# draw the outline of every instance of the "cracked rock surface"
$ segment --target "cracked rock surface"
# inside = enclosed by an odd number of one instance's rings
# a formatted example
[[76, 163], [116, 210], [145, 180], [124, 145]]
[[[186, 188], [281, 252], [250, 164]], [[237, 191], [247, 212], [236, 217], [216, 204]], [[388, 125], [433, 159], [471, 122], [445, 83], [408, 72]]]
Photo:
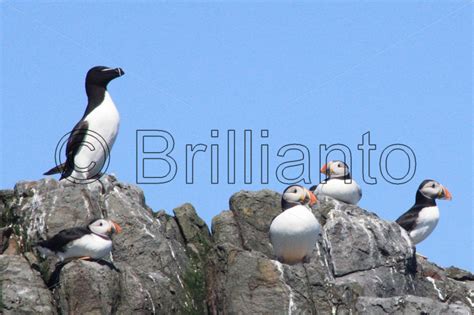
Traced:
[[[407, 235], [397, 224], [383, 220], [368, 211], [324, 197], [312, 209], [323, 227], [322, 236], [307, 263], [290, 266], [275, 261], [268, 235], [269, 224], [280, 212], [280, 194], [269, 190], [239, 192], [230, 197], [229, 208], [213, 218], [211, 232], [190, 203], [174, 208], [172, 216], [163, 211], [154, 212], [146, 205], [143, 193], [138, 187], [120, 182], [109, 175], [90, 185], [75, 185], [50, 179], [19, 183], [11, 190], [0, 190], [0, 229], [2, 240], [0, 251], [0, 307], [3, 314], [319, 314], [471, 314], [474, 309], [474, 274], [454, 267], [444, 269], [424, 259], [415, 256]], [[50, 237], [65, 228], [85, 224], [96, 217], [107, 217], [122, 225], [123, 233], [114, 236], [113, 256], [108, 262], [78, 261], [58, 265], [55, 258], [44, 259], [38, 256], [33, 244], [40, 239]]]

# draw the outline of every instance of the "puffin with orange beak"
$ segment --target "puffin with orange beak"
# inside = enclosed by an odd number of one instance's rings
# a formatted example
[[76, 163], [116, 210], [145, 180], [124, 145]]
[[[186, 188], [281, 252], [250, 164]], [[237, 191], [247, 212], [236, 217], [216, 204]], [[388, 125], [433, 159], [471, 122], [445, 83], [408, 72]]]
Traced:
[[61, 261], [75, 259], [101, 259], [109, 256], [112, 250], [112, 242], [111, 238], [112, 234], [121, 232], [121, 227], [116, 223], [111, 220], [99, 219], [94, 219], [87, 227], [76, 227], [62, 230], [51, 238], [47, 240], [41, 241], [36, 244], [39, 251], [43, 256], [53, 254], [57, 255]]
[[306, 261], [310, 256], [320, 236], [321, 227], [318, 221], [312, 212], [310, 206], [316, 203], [317, 200], [315, 195], [307, 189], [299, 185], [292, 185], [285, 189], [282, 196], [281, 203], [283, 212], [273, 219], [269, 230], [270, 238], [276, 258], [282, 263], [293, 264]]
[[309, 189], [317, 196], [328, 196], [340, 201], [350, 204], [357, 205], [362, 196], [362, 190], [356, 182], [351, 176], [349, 168], [346, 163], [339, 161], [331, 161], [321, 167], [320, 172], [328, 177], [318, 185], [313, 186]]
[[439, 221], [439, 210], [436, 204], [436, 199], [441, 199], [452, 200], [451, 192], [435, 180], [427, 179], [421, 183], [417, 190], [415, 203], [409, 210], [399, 217], [396, 221], [399, 225], [407, 231], [413, 244], [416, 245], [425, 239], [432, 233]]

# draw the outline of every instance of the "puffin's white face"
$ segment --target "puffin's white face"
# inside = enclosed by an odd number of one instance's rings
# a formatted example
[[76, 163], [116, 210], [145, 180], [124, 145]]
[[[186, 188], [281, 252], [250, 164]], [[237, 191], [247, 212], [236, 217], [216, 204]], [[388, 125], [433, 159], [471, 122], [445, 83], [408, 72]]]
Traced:
[[348, 167], [344, 162], [335, 160], [337, 161], [330, 161], [321, 168], [320, 172], [327, 175], [329, 177], [342, 177], [349, 174], [349, 172], [350, 172]]
[[283, 199], [289, 203], [293, 204], [310, 205], [310, 206], [314, 204], [317, 200], [314, 194], [307, 189], [299, 185], [292, 185], [287, 188], [284, 192], [282, 196]]
[[436, 181], [432, 180], [427, 180], [419, 187], [419, 191], [426, 197], [432, 199], [444, 199], [451, 200], [452, 196], [448, 189]]
[[93, 223], [89, 225], [89, 229], [93, 232], [97, 234], [107, 235], [111, 235], [113, 233], [120, 233], [122, 229], [121, 228], [118, 224], [110, 220], [100, 219], [93, 222]]

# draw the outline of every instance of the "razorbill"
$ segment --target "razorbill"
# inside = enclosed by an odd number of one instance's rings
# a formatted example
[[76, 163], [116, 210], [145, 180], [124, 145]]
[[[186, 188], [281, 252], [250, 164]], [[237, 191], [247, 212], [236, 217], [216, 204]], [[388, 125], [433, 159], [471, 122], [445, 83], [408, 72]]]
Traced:
[[434, 199], [444, 199], [451, 200], [452, 196], [449, 190], [434, 180], [428, 179], [421, 183], [417, 190], [415, 204], [406, 212], [397, 219], [396, 222], [407, 231], [413, 244], [416, 245], [428, 237], [432, 232], [436, 226], [439, 220], [439, 210]]
[[352, 177], [349, 168], [345, 162], [335, 160], [337, 161], [330, 161], [321, 167], [320, 172], [326, 175], [327, 177], [324, 181], [317, 185], [311, 187], [309, 191], [313, 191], [316, 196], [328, 196], [340, 201], [350, 204], [357, 205], [362, 196], [362, 190]]
[[120, 117], [116, 107], [110, 95], [107, 90], [108, 83], [114, 79], [123, 75], [124, 71], [120, 68], [112, 68], [101, 66], [97, 66], [90, 69], [86, 75], [85, 86], [88, 99], [87, 107], [83, 116], [80, 121], [76, 124], [70, 134], [66, 148], [66, 160], [64, 164], [59, 165], [43, 174], [46, 175], [61, 173], [61, 179], [66, 178], [74, 182], [98, 177], [112, 148], [119, 130]]
[[36, 244], [39, 251], [43, 256], [49, 255], [54, 253], [59, 257], [61, 261], [77, 258], [82, 259], [100, 259], [109, 255], [112, 249], [112, 244], [111, 235], [114, 233], [120, 233], [122, 229], [118, 224], [110, 220], [100, 219], [95, 219], [86, 227], [76, 227], [62, 230], [51, 238], [47, 240], [41, 241]]
[[276, 258], [281, 262], [288, 264], [295, 264], [306, 260], [311, 254], [320, 236], [321, 226], [309, 207], [314, 204], [317, 200], [314, 194], [304, 187], [297, 185], [291, 185], [283, 193], [281, 200], [281, 205], [283, 212], [273, 219], [269, 230], [270, 238]]

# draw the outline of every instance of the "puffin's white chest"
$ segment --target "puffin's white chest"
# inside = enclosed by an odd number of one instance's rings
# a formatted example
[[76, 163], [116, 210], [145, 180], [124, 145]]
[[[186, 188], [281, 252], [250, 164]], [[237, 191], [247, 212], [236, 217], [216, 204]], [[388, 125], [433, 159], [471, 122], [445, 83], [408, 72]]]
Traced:
[[58, 253], [58, 254], [62, 260], [64, 259], [76, 257], [82, 257], [87, 256], [96, 259], [100, 259], [105, 257], [109, 255], [112, 249], [112, 241], [109, 239], [105, 239], [95, 234], [87, 234], [78, 239], [71, 242], [64, 253]]
[[74, 160], [76, 166], [82, 168], [81, 172], [73, 172], [73, 178], [90, 178], [98, 174], [103, 170], [104, 164], [112, 148], [119, 130], [120, 116], [110, 95], [106, 92], [103, 102], [83, 119], [88, 123], [88, 131], [82, 143], [84, 144], [77, 153]]
[[409, 234], [411, 238], [414, 245], [418, 244], [431, 234], [434, 229], [438, 223], [439, 219], [439, 210], [437, 206], [430, 207], [425, 207], [419, 212], [415, 227]]
[[318, 185], [315, 192], [316, 196], [321, 195], [325, 195], [346, 203], [352, 204], [356, 205], [361, 198], [361, 191], [359, 186], [353, 178], [350, 183], [346, 183], [343, 179], [329, 179], [326, 183], [322, 183]]
[[283, 212], [274, 219], [270, 227], [270, 237], [273, 247], [275, 256], [281, 261], [290, 264], [301, 262], [305, 257], [310, 255], [320, 236], [320, 232], [321, 228], [319, 223], [311, 211], [306, 206], [298, 205]]

